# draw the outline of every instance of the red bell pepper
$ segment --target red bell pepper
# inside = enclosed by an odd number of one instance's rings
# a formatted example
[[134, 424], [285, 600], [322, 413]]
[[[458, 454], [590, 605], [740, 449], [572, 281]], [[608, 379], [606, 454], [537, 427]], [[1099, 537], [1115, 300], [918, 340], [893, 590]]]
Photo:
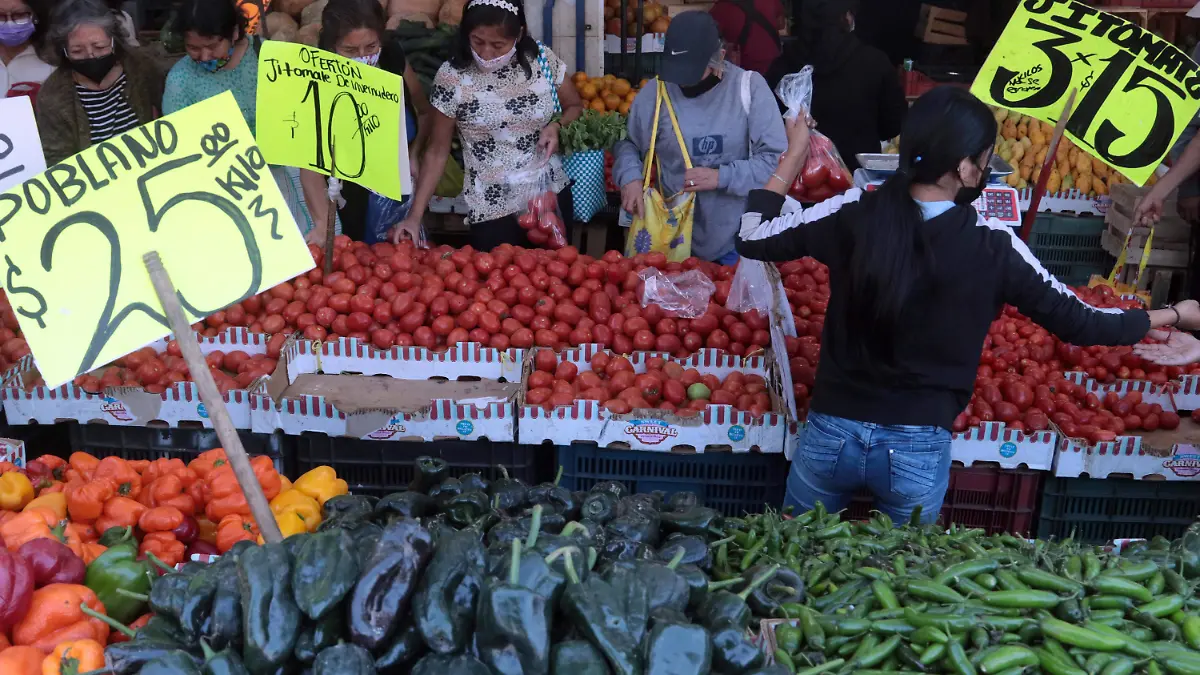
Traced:
[[34, 585], [34, 580], [32, 570], [22, 557], [17, 554], [0, 548], [0, 627], [9, 627], [22, 620], [30, 608]]
[[29, 566], [32, 572], [35, 586], [40, 587], [53, 583], [83, 584], [86, 572], [86, 566], [83, 560], [66, 546], [57, 540], [43, 538], [27, 542], [20, 547], [17, 553]]

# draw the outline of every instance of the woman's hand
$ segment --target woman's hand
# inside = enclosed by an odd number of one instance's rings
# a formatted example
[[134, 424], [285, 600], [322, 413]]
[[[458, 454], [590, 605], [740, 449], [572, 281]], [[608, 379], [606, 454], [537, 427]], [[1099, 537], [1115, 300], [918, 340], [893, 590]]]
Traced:
[[1134, 353], [1148, 361], [1162, 365], [1171, 366], [1183, 366], [1200, 361], [1200, 341], [1189, 333], [1177, 331], [1150, 331], [1149, 338], [1167, 341], [1161, 344], [1138, 344], [1133, 347]]
[[1164, 187], [1164, 182], [1160, 181], [1147, 192], [1135, 206], [1132, 219], [1135, 225], [1142, 226], [1148, 226], [1157, 222], [1162, 218], [1164, 202], [1171, 190]]
[[559, 136], [560, 126], [558, 122], [553, 122], [542, 129], [539, 140], [537, 144], [538, 156], [541, 158], [548, 158], [557, 151], [559, 144]]
[[327, 242], [327, 227], [323, 220], [321, 223], [314, 222], [314, 226], [305, 236], [305, 242], [308, 244], [315, 244], [324, 248]]
[[685, 171], [684, 182], [682, 191], [687, 192], [697, 192], [717, 189], [719, 184], [719, 170], [717, 169], [702, 167], [694, 167]]
[[424, 237], [424, 231], [422, 225], [420, 216], [416, 216], [411, 213], [406, 219], [392, 226], [388, 236], [389, 240], [393, 245], [397, 245], [406, 238], [410, 240], [419, 248], [428, 248], [428, 244]]
[[635, 217], [639, 218], [643, 216], [644, 208], [644, 194], [641, 180], [635, 180], [627, 183], [621, 187], [621, 208]]
[[790, 119], [785, 119], [785, 128], [788, 141], [788, 148], [785, 155], [789, 158], [797, 160], [802, 167], [808, 155], [810, 142], [810, 129], [814, 124], [811, 118], [806, 115], [799, 115]]

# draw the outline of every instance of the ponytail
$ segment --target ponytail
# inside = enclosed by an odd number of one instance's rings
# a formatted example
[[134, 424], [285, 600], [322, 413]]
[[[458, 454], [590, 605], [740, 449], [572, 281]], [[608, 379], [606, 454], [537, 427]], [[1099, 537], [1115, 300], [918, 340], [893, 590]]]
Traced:
[[978, 157], [993, 144], [998, 126], [988, 107], [965, 90], [953, 87], [938, 87], [921, 97], [911, 108], [901, 134], [898, 172], [861, 201], [862, 215], [854, 220], [853, 251], [850, 262], [849, 294], [855, 310], [848, 313], [846, 337], [852, 358], [879, 370], [872, 375], [894, 380], [899, 374], [895, 367], [895, 346], [899, 327], [910, 298], [933, 276], [935, 264], [921, 207], [911, 194], [913, 184], [934, 185], [947, 173], [956, 172], [962, 159]]

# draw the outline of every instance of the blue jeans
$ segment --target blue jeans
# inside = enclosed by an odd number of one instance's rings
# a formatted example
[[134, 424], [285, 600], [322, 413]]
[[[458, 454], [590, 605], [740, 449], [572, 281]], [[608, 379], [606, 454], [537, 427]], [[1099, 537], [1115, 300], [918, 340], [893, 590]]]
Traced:
[[736, 251], [731, 251], [713, 262], [722, 265], [733, 265], [737, 263], [740, 257]]
[[897, 524], [907, 522], [916, 506], [922, 506], [921, 519], [923, 523], [936, 522], [948, 486], [951, 461], [951, 435], [948, 429], [929, 426], [886, 426], [814, 413], [810, 413], [802, 444], [793, 458], [786, 489], [785, 505], [795, 506], [799, 512], [810, 509], [820, 500], [831, 513], [847, 507], [856, 492], [865, 486], [875, 496], [875, 508], [889, 515]]

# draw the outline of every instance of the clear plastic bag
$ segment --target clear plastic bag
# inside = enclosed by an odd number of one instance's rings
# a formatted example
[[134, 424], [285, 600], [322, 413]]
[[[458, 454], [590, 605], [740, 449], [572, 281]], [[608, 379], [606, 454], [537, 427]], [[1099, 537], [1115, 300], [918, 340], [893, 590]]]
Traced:
[[[402, 221], [408, 216], [411, 206], [411, 196], [403, 201], [399, 201], [371, 192], [368, 196], [366, 216], [364, 243], [371, 244], [388, 241], [392, 226]], [[422, 224], [418, 239], [414, 244], [419, 248], [428, 248], [428, 239]]]
[[669, 316], [691, 319], [700, 317], [706, 313], [716, 287], [710, 278], [700, 271], [695, 269], [673, 274], [664, 274], [656, 268], [650, 267], [639, 272], [639, 277], [644, 281], [641, 302], [642, 307], [657, 303]]
[[[845, 192], [853, 185], [852, 175], [833, 143], [828, 137], [813, 129], [810, 133], [810, 144], [808, 157], [804, 168], [789, 191], [790, 195], [802, 202], [809, 203], [818, 203]], [[811, 108], [812, 90], [812, 66], [805, 66], [801, 71], [784, 76], [776, 88], [776, 94], [788, 108], [786, 115], [790, 119], [802, 114], [807, 117]]]
[[526, 236], [533, 245], [554, 250], [560, 249], [567, 245], [565, 222], [558, 204], [558, 195], [553, 190], [551, 173], [548, 163], [538, 166], [514, 176], [514, 181], [524, 207], [517, 215], [518, 223], [526, 232]]
[[745, 312], [756, 310], [768, 315], [772, 305], [772, 288], [767, 273], [767, 262], [742, 258], [738, 262], [726, 303], [726, 308], [735, 312]]

